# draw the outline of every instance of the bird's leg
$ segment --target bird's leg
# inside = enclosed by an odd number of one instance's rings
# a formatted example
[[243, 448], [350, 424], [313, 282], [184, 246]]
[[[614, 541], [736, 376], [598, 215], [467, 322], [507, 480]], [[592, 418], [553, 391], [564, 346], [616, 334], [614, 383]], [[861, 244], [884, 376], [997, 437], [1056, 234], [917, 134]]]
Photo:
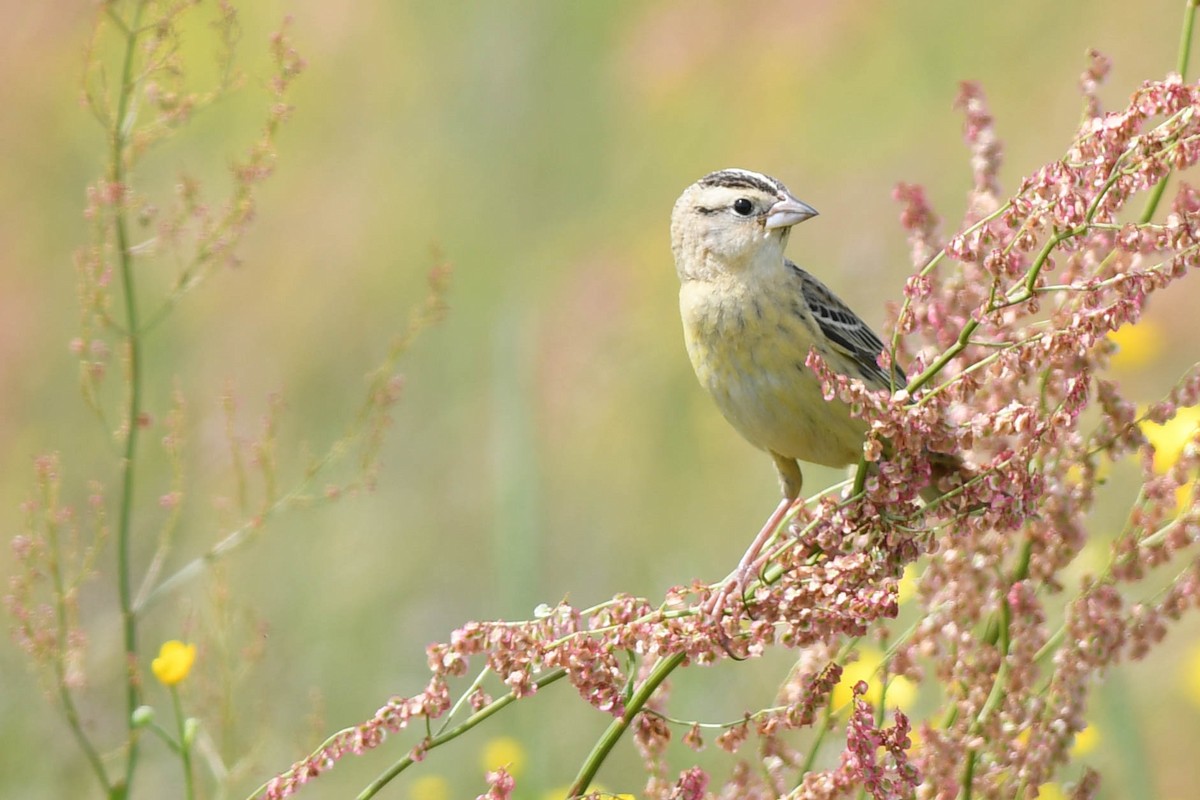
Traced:
[[710, 599], [704, 608], [706, 616], [720, 616], [731, 597], [743, 598], [747, 587], [759, 568], [758, 562], [763, 550], [773, 537], [777, 529], [799, 495], [802, 484], [802, 474], [796, 461], [772, 453], [780, 477], [784, 498], [766, 522], [742, 557], [737, 568]]
[[769, 518], [742, 557], [737, 568], [710, 599], [704, 610], [707, 615], [720, 615], [729, 600], [733, 597], [742, 598], [748, 585], [756, 572], [755, 567], [763, 549], [771, 539], [783, 518], [791, 507], [793, 501], [785, 498]]
[[803, 481], [803, 476], [798, 463], [795, 459], [790, 458], [771, 452], [778, 474], [782, 493], [786, 501], [793, 501], [800, 497]]

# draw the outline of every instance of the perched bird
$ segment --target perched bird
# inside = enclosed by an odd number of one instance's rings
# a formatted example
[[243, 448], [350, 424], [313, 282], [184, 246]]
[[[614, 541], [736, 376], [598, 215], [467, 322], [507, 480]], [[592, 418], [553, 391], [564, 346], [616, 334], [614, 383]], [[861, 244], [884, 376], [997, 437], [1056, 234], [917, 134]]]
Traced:
[[877, 364], [883, 345], [877, 334], [823, 284], [783, 255], [792, 227], [817, 215], [817, 211], [791, 194], [779, 180], [744, 169], [725, 169], [705, 176], [685, 190], [674, 205], [671, 223], [672, 249], [681, 286], [680, 305], [686, 346], [697, 377], [729, 422], [750, 443], [772, 455], [785, 497], [739, 566], [739, 588], [745, 589], [746, 573], [802, 489], [801, 461], [841, 468], [859, 461], [867, 428], [843, 402], [824, 400], [818, 377], [804, 364], [813, 347], [833, 371], [863, 380], [869, 388], [895, 390], [905, 386], [904, 374], [894, 367], [889, 373]]

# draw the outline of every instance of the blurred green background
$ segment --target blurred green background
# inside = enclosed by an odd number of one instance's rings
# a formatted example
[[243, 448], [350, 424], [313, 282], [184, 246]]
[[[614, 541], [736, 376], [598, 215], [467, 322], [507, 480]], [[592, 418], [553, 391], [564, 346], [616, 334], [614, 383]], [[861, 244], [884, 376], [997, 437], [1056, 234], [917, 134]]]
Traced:
[[[325, 447], [362, 400], [365, 374], [383, 355], [439, 257], [455, 269], [448, 319], [422, 336], [402, 365], [407, 384], [386, 444], [378, 492], [281, 518], [224, 564], [219, 583], [199, 579], [148, 616], [142, 646], [148, 660], [160, 641], [214, 628], [245, 631], [230, 647], [260, 649], [236, 694], [237, 743], [250, 760], [235, 797], [308, 751], [322, 734], [367, 718], [392, 694], [412, 694], [425, 684], [424, 647], [470, 618], [526, 618], [540, 601], [591, 605], [621, 591], [657, 598], [670, 585], [725, 575], [778, 497], [771, 463], [739, 439], [695, 384], [681, 341], [667, 225], [672, 202], [686, 185], [712, 169], [738, 165], [775, 175], [822, 214], [795, 235], [789, 252], [877, 326], [910, 268], [891, 190], [898, 181], [922, 182], [949, 228], [959, 219], [971, 175], [954, 101], [960, 79], [982, 82], [1005, 146], [1004, 188], [1066, 149], [1081, 109], [1076, 83], [1090, 46], [1112, 57], [1116, 66], [1102, 94], [1109, 108], [1174, 67], [1182, 0], [957, 2], [353, 3], [260, 0], [243, 9], [241, 63], [251, 82], [145, 160], [145, 187], [167, 190], [179, 170], [198, 176], [219, 199], [230, 155], [241, 152], [260, 125], [267, 32], [291, 13], [295, 43], [310, 63], [293, 96], [297, 111], [280, 138], [278, 174], [260, 192], [260, 217], [240, 251], [245, 266], [219, 272], [155, 332], [149, 351], [149, 409], [161, 420], [175, 379], [189, 398], [189, 495], [174, 566], [203, 551], [222, 531], [211, 501], [228, 463], [219, 398], [228, 381], [249, 436], [273, 391], [287, 399], [280, 438]], [[81, 404], [69, 341], [79, 331], [72, 252], [85, 241], [84, 188], [103, 169], [104, 134], [76, 101], [94, 3], [4, 3], [0, 36], [0, 257], [0, 442], [0, 520], [15, 534], [36, 454], [61, 451], [70, 500], [79, 502], [92, 476], [116, 492], [106, 435]], [[1195, 622], [1188, 622], [1148, 661], [1127, 667], [1097, 702], [1096, 743], [1084, 760], [1105, 767], [1104, 797], [1191, 797], [1200, 714]], [[564, 684], [432, 756], [415, 774], [443, 776], [443, 785], [396, 780], [384, 797], [473, 796], [484, 788], [480, 752], [503, 733], [520, 743], [526, 798], [566, 783], [607, 720], [578, 708], [573, 690]], [[94, 797], [96, 789], [63, 725], [14, 646], [0, 647], [0, 797]], [[1163, 346], [1121, 375], [1134, 397], [1156, 399], [1196, 357], [1195, 290], [1185, 283], [1153, 301], [1149, 318]], [[91, 639], [83, 710], [98, 733], [116, 726], [118, 623], [113, 604], [110, 546], [84, 599]], [[679, 677], [680, 713], [722, 720], [771, 701], [787, 656], [759, 665], [728, 665]], [[345, 797], [409, 748], [398, 740], [365, 758], [346, 761], [301, 796]], [[137, 796], [174, 796], [178, 767], [149, 741]], [[600, 776], [612, 791], [636, 792], [642, 783], [629, 745]], [[211, 72], [203, 13], [189, 29], [185, 52], [198, 78]], [[153, 537], [166, 477], [145, 475], [141, 535]], [[210, 640], [191, 697], [203, 708], [202, 680], [219, 680]], [[210, 612], [216, 585], [230, 589], [226, 618]], [[283, 446], [284, 476], [299, 474], [300, 449]], [[810, 467], [807, 486], [824, 486], [841, 475]], [[160, 282], [170, 263], [146, 261], [147, 282]], [[160, 687], [148, 687], [148, 700], [168, 708]]]

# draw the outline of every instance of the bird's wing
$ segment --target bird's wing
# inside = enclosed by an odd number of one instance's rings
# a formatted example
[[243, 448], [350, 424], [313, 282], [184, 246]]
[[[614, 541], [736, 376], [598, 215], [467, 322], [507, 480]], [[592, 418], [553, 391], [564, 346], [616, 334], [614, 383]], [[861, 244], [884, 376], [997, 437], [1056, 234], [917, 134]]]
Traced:
[[821, 330], [833, 346], [851, 359], [857, 368], [858, 376], [869, 386], [874, 388], [905, 387], [906, 381], [903, 372], [893, 365], [893, 376], [889, 376], [878, 364], [878, 357], [885, 347], [879, 337], [852, 310], [821, 282], [789, 260], [786, 265], [799, 277], [802, 296]]

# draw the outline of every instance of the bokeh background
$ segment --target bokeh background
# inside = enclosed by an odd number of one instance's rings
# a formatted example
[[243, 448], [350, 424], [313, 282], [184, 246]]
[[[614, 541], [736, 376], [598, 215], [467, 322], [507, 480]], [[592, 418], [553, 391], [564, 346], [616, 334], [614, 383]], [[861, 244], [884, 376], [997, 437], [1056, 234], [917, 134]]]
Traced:
[[[470, 618], [526, 618], [541, 601], [592, 605], [620, 591], [657, 597], [670, 585], [725, 575], [778, 497], [771, 463], [736, 437], [695, 384], [681, 341], [667, 225], [672, 202], [685, 186], [711, 169], [740, 165], [774, 174], [822, 213], [793, 237], [790, 253], [878, 326], [910, 267], [891, 189], [899, 180], [922, 183], [949, 226], [960, 217], [971, 171], [952, 102], [962, 79], [983, 83], [1005, 147], [1004, 187], [1063, 152], [1081, 112], [1076, 82], [1092, 46], [1116, 63], [1102, 95], [1110, 107], [1174, 66], [1183, 0], [833, 2], [439, 3], [257, 0], [244, 9], [241, 65], [251, 80], [144, 162], [149, 185], [187, 170], [219, 199], [229, 158], [247, 145], [261, 121], [266, 35], [286, 13], [309, 67], [295, 89], [295, 117], [280, 136], [278, 173], [260, 192], [260, 218], [240, 250], [244, 266], [217, 274], [156, 331], [150, 348], [149, 409], [161, 418], [175, 380], [189, 400], [189, 497], [174, 566], [201, 552], [223, 532], [211, 500], [228, 473], [219, 396], [231, 385], [249, 434], [275, 391], [286, 399], [280, 440], [326, 447], [360, 403], [370, 370], [425, 290], [425, 272], [444, 258], [455, 270], [448, 318], [421, 336], [402, 365], [407, 384], [385, 447], [377, 492], [279, 518], [254, 543], [153, 610], [142, 636], [147, 660], [163, 639], [190, 636], [203, 644], [190, 701], [215, 716], [203, 686], [220, 683], [215, 630], [238, 666], [232, 745], [247, 758], [233, 795], [241, 796], [338, 728], [368, 718], [388, 697], [424, 686], [424, 647]], [[96, 4], [2, 2], [0, 6], [0, 375], [0, 517], [7, 537], [18, 530], [36, 454], [61, 451], [70, 500], [80, 502], [93, 476], [116, 490], [108, 436], [81, 404], [69, 341], [79, 330], [72, 252], [85, 241], [84, 188], [103, 169], [104, 135], [78, 102], [81, 67]], [[1104, 798], [1190, 798], [1199, 774], [1193, 745], [1200, 735], [1200, 658], [1195, 621], [1176, 628], [1163, 648], [1099, 688], [1085, 761], [1105, 768]], [[523, 798], [566, 784], [607, 720], [581, 708], [565, 684], [476, 730], [385, 790], [385, 797], [475, 796], [483, 787], [481, 759], [519, 760]], [[0, 645], [0, 797], [94, 797], [96, 789], [64, 727], [16, 648]], [[1130, 340], [1119, 378], [1136, 395], [1152, 401], [1197, 359], [1196, 288], [1186, 281], [1155, 300], [1140, 336]], [[110, 547], [84, 600], [91, 635], [84, 709], [93, 730], [110, 729], [119, 688]], [[769, 703], [786, 660], [692, 672], [676, 681], [681, 706], [710, 721]], [[344, 762], [303, 796], [347, 797], [410, 746], [397, 740], [368, 757]], [[148, 742], [138, 797], [174, 796], [178, 767]], [[600, 775], [609, 790], [635, 793], [642, 782], [627, 744]], [[199, 80], [211, 71], [203, 14], [187, 32], [185, 54]], [[164, 476], [145, 476], [143, 536], [153, 537]], [[302, 449], [282, 444], [285, 481], [303, 468]], [[810, 468], [807, 485], [817, 488], [842, 476]], [[165, 694], [147, 694], [166, 712]]]

